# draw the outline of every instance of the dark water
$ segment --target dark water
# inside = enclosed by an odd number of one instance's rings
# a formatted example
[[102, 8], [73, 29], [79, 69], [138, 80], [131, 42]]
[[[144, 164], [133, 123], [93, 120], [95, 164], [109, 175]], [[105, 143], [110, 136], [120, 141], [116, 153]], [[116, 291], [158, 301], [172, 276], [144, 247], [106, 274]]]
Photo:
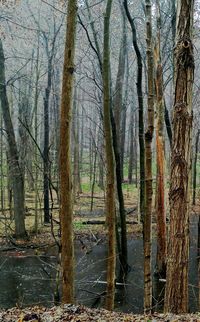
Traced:
[[[7, 308], [17, 305], [24, 306], [40, 304], [48, 306], [53, 305], [53, 294], [55, 286], [54, 281], [55, 276], [56, 260], [55, 256], [47, 257], [42, 257], [34, 256], [24, 257], [22, 253], [20, 256], [0, 256], [0, 308]], [[104, 298], [103, 293], [106, 287], [105, 283], [106, 277], [106, 258], [107, 256], [106, 245], [95, 245], [87, 255], [78, 243], [76, 246], [76, 297], [78, 302], [88, 306], [96, 307], [102, 305]], [[115, 309], [120, 311], [137, 313], [142, 312], [143, 308], [143, 244], [140, 238], [135, 240], [130, 240], [128, 244], [129, 254], [129, 262], [131, 269], [127, 277], [126, 286], [117, 285]], [[190, 300], [190, 312], [197, 311], [198, 293], [198, 263], [196, 257], [197, 225], [196, 220], [193, 220], [191, 226], [192, 233], [190, 249], [190, 284], [189, 288]], [[162, 309], [162, 295], [159, 299], [158, 295], [164, 293], [164, 282], [159, 282], [154, 278], [153, 285], [154, 291], [154, 295], [157, 299], [154, 304], [156, 310]], [[153, 242], [153, 267], [155, 262], [155, 242]]]
[[7, 308], [12, 307], [17, 305], [22, 306], [34, 305], [38, 304], [51, 305], [53, 299], [54, 279], [52, 279], [54, 274], [51, 266], [49, 266], [51, 260], [45, 260], [46, 262], [36, 256], [21, 257], [21, 256], [2, 256], [0, 259], [0, 308]]

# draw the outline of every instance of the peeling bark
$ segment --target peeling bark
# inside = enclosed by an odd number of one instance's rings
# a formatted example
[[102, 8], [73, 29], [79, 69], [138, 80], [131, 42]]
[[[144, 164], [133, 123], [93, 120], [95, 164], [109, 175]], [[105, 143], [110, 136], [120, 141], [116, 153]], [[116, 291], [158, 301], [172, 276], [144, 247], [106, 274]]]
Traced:
[[157, 117], [156, 128], [156, 149], [157, 171], [157, 177], [156, 184], [157, 182], [156, 197], [155, 195], [156, 201], [157, 227], [157, 244], [156, 267], [156, 272], [160, 277], [165, 277], [166, 273], [166, 261], [167, 251], [166, 228], [166, 221], [165, 198], [165, 157], [164, 134], [164, 109], [163, 86], [163, 72], [161, 60], [160, 41], [161, 22], [160, 7], [159, 0], [156, 1], [157, 9], [157, 42], [154, 53], [155, 53], [155, 57], [156, 77], [155, 81], [156, 89], [156, 112]]
[[167, 277], [165, 299], [165, 312], [183, 313], [188, 311], [188, 272], [189, 250], [189, 183], [191, 164], [191, 143], [192, 121], [192, 93], [194, 73], [194, 63], [192, 37], [193, 17], [193, 0], [179, 0], [177, 8], [176, 43], [175, 52], [175, 92], [173, 114], [173, 136], [171, 166], [171, 180], [169, 197], [170, 207], [170, 227], [167, 266]]

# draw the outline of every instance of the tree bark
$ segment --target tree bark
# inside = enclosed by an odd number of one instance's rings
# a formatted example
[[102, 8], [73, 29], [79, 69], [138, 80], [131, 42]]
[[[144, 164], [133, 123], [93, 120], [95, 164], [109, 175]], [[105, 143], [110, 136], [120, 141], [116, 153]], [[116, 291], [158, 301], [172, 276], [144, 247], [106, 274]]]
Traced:
[[148, 125], [147, 130], [145, 133], [145, 167], [146, 171], [145, 182], [145, 205], [144, 228], [144, 280], [144, 308], [145, 312], [150, 312], [152, 307], [152, 288], [151, 257], [152, 227], [151, 229], [152, 221], [152, 197], [153, 193], [152, 176], [152, 148], [151, 148], [153, 136], [154, 126], [154, 64], [153, 60], [152, 37], [151, 8], [151, 0], [145, 0], [146, 8], [146, 25], [147, 47], [147, 63], [148, 85]]
[[137, 40], [136, 30], [134, 22], [130, 14], [127, 3], [127, 0], [124, 0], [124, 5], [127, 17], [129, 21], [132, 31], [132, 40], [134, 48], [137, 58], [137, 91], [139, 111], [139, 140], [140, 152], [139, 156], [140, 162], [140, 216], [142, 221], [144, 220], [145, 202], [145, 156], [144, 135], [144, 130], [143, 109], [143, 102], [142, 81], [142, 73], [143, 69], [142, 58], [138, 45]]
[[[121, 146], [122, 135], [125, 135], [126, 119], [126, 107], [124, 107], [123, 102], [123, 96], [124, 80], [126, 63], [127, 45], [126, 24], [124, 8], [122, 7], [121, 6], [122, 18], [122, 24], [123, 26], [122, 35], [118, 64], [117, 79], [116, 77], [115, 91], [113, 101], [114, 117], [116, 128], [116, 136], [119, 149], [122, 145]], [[121, 176], [122, 182], [123, 180], [123, 167], [124, 155], [122, 155], [122, 153], [124, 154], [124, 145], [123, 148], [119, 150], [120, 157], [120, 161], [121, 169], [120, 167]], [[124, 132], [122, 134], [122, 124], [123, 126], [123, 130]]]
[[73, 214], [71, 165], [70, 147], [71, 137], [71, 119], [73, 99], [74, 67], [75, 45], [76, 29], [77, 7], [77, 0], [69, 0], [67, 14], [67, 23], [64, 58], [63, 77], [61, 105], [61, 111], [60, 146], [60, 176], [61, 198], [60, 212], [61, 220], [61, 239], [62, 249], [61, 253], [62, 269], [62, 290], [63, 288], [62, 299], [63, 303], [74, 303], [74, 256], [73, 233]]
[[19, 158], [15, 136], [9, 108], [9, 104], [7, 96], [6, 84], [5, 73], [5, 61], [2, 43], [0, 39], [0, 98], [3, 117], [6, 130], [9, 150], [9, 158], [10, 166], [13, 191], [14, 201], [14, 209], [15, 229], [15, 233], [16, 237], [22, 237], [22, 238], [26, 236], [25, 223], [25, 219], [24, 196], [24, 184], [23, 177], [19, 162]]
[[132, 184], [133, 180], [133, 172], [134, 154], [134, 107], [132, 104], [131, 109], [130, 121], [129, 130], [130, 134], [129, 145], [129, 157], [128, 174], [128, 180], [129, 184]]
[[163, 87], [163, 72], [161, 60], [160, 39], [161, 24], [160, 5], [159, 0], [156, 1], [157, 23], [157, 43], [155, 49], [156, 81], [155, 79], [156, 89], [156, 112], [157, 117], [156, 132], [156, 150], [157, 176], [156, 203], [157, 225], [157, 245], [156, 268], [156, 272], [159, 276], [164, 277], [166, 276], [166, 259], [167, 255], [166, 234], [166, 223], [165, 200], [165, 157], [164, 134], [164, 110]]
[[52, 80], [52, 54], [48, 59], [48, 63], [47, 82], [47, 86], [45, 90], [44, 103], [44, 140], [43, 161], [43, 177], [44, 197], [44, 222], [49, 224], [50, 220], [49, 207], [49, 178], [50, 174], [49, 153], [49, 100], [51, 88]]
[[195, 205], [196, 201], [196, 181], [197, 169], [197, 165], [198, 151], [199, 141], [200, 131], [199, 129], [196, 136], [195, 149], [194, 163], [193, 168], [193, 205]]
[[78, 93], [77, 92], [77, 88], [75, 88], [74, 93], [73, 115], [73, 136], [74, 140], [72, 141], [74, 142], [73, 153], [73, 198], [75, 203], [77, 197], [79, 196], [80, 190], [80, 185], [81, 187], [80, 180], [80, 171], [79, 144], [79, 112], [77, 104]]
[[171, 167], [171, 180], [169, 197], [170, 207], [170, 227], [168, 253], [167, 266], [167, 273], [165, 299], [165, 312], [172, 312], [177, 314], [187, 312], [188, 310], [188, 271], [189, 249], [189, 182], [191, 163], [191, 143], [192, 121], [192, 93], [194, 73], [194, 63], [192, 37], [193, 19], [193, 0], [188, 1], [184, 0], [179, 0], [177, 8], [176, 43], [175, 52], [175, 73], [174, 78], [175, 88], [175, 92], [173, 114], [173, 137]]
[[111, 119], [110, 114], [111, 109], [110, 80], [110, 20], [112, 4], [112, 0], [108, 0], [107, 3], [106, 10], [104, 18], [104, 39], [103, 62], [103, 74], [102, 72], [103, 80], [103, 113], [104, 111], [103, 119], [104, 123], [105, 145], [106, 162], [107, 170], [106, 197], [106, 211], [107, 215], [108, 235], [108, 251], [107, 274], [107, 282], [106, 305], [106, 309], [111, 310], [114, 308], [115, 286], [115, 278], [116, 256], [115, 243], [116, 239], [115, 228], [115, 216], [116, 218], [115, 209], [115, 164], [113, 148], [112, 135]]

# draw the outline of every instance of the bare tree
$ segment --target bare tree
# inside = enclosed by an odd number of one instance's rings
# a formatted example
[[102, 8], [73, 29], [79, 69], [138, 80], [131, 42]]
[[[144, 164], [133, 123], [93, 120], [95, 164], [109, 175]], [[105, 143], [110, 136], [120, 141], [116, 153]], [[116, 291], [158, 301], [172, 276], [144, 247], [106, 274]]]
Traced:
[[19, 162], [19, 158], [15, 135], [10, 113], [9, 104], [7, 96], [6, 82], [5, 75], [5, 61], [3, 48], [1, 39], [0, 42], [0, 97], [2, 112], [3, 117], [6, 130], [9, 150], [9, 163], [11, 172], [12, 184], [14, 196], [14, 211], [15, 227], [15, 231], [16, 237], [26, 237], [25, 222], [24, 196], [24, 182], [21, 168]]
[[144, 308], [147, 312], [151, 310], [152, 304], [152, 288], [151, 265], [151, 246], [152, 238], [151, 234], [152, 208], [152, 197], [153, 193], [152, 176], [152, 143], [154, 128], [154, 65], [153, 58], [152, 35], [151, 0], [145, 0], [146, 10], [146, 24], [147, 46], [147, 55], [148, 89], [148, 122], [147, 129], [145, 133], [145, 171], [146, 169], [145, 178], [145, 205], [144, 228]]
[[68, 4], [67, 19], [66, 28], [67, 26], [66, 34], [64, 60], [61, 105], [61, 111], [60, 144], [60, 177], [61, 199], [61, 207], [60, 211], [61, 221], [61, 237], [62, 251], [61, 255], [62, 265], [62, 286], [63, 290], [62, 301], [64, 303], [74, 303], [74, 256], [73, 233], [73, 206], [72, 189], [71, 166], [70, 161], [71, 157], [70, 152], [71, 130], [71, 118], [73, 99], [74, 68], [75, 45], [77, 10], [77, 0], [69, 0]]
[[170, 207], [170, 227], [168, 253], [167, 266], [166, 290], [165, 297], [165, 312], [181, 313], [188, 311], [188, 272], [189, 250], [189, 182], [191, 163], [191, 142], [192, 120], [192, 93], [194, 73], [194, 64], [192, 39], [193, 17], [193, 7], [194, 1], [179, 0], [177, 4], [176, 44], [175, 51], [175, 74], [174, 78], [175, 92], [173, 114], [173, 142], [172, 147], [170, 191], [169, 195]]
[[113, 148], [112, 140], [111, 113], [111, 99], [110, 92], [111, 88], [110, 77], [110, 20], [112, 4], [112, 0], [108, 0], [107, 3], [106, 10], [104, 18], [104, 40], [103, 63], [103, 68], [102, 72], [103, 80], [103, 112], [104, 110], [103, 118], [104, 122], [105, 144], [106, 159], [107, 173], [106, 196], [106, 207], [108, 231], [108, 253], [107, 276], [107, 284], [106, 307], [108, 310], [112, 310], [114, 306], [115, 284], [115, 272], [116, 260], [115, 239], [116, 241], [115, 232], [115, 220], [116, 216], [115, 209], [115, 164]]

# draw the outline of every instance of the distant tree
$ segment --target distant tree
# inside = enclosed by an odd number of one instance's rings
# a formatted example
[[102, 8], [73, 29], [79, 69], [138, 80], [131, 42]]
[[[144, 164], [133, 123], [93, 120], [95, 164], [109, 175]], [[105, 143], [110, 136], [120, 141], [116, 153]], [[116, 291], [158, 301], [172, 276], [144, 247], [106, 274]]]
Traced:
[[139, 147], [140, 147], [139, 151], [140, 173], [140, 201], [139, 205], [140, 209], [140, 216], [142, 221], [144, 220], [145, 204], [145, 157], [144, 134], [144, 124], [143, 113], [144, 115], [143, 100], [142, 80], [143, 74], [143, 65], [141, 52], [138, 45], [137, 34], [135, 26], [134, 20], [131, 16], [128, 6], [127, 0], [123, 0], [125, 1], [123, 2], [126, 14], [131, 27], [132, 33], [132, 41], [134, 49], [136, 54], [137, 60], [137, 80], [136, 84], [137, 88], [138, 108], [138, 113], [139, 131], [138, 136], [139, 134]]
[[[120, 278], [123, 278], [126, 273], [128, 269], [127, 250], [127, 240], [126, 225], [125, 210], [123, 193], [122, 186], [122, 179], [120, 151], [120, 143], [117, 137], [118, 128], [116, 125], [116, 121], [114, 115], [112, 107], [110, 111], [111, 115], [112, 136], [113, 142], [113, 148], [116, 165], [115, 169], [116, 173], [117, 192], [119, 204], [120, 230], [118, 248], [120, 264]], [[90, 8], [88, 5], [88, 1], [86, 0], [87, 8], [90, 19], [90, 24], [94, 41], [94, 45], [80, 17], [79, 16], [79, 20], [81, 24], [86, 32], [90, 45], [93, 50], [94, 51], [98, 61], [101, 74], [102, 78], [103, 78], [102, 60], [99, 42], [97, 37], [97, 33], [92, 19], [91, 20], [91, 15]], [[119, 56], [118, 75], [116, 81], [116, 89], [119, 89], [119, 81], [122, 82], [124, 71], [124, 64], [123, 60], [122, 53]], [[123, 35], [125, 31], [124, 28], [125, 28], [124, 24], [125, 22], [123, 16]], [[121, 88], [119, 92], [120, 96], [120, 100], [122, 100], [121, 95]], [[119, 104], [118, 109], [123, 107]], [[110, 83], [110, 92], [112, 89]], [[126, 53], [123, 48], [122, 52]], [[102, 113], [100, 113], [101, 119], [102, 117]], [[123, 39], [124, 46], [126, 42], [125, 43]], [[114, 102], [115, 109], [116, 107]]]
[[173, 136], [171, 166], [170, 189], [169, 195], [170, 209], [170, 227], [167, 265], [166, 286], [165, 301], [165, 312], [182, 313], [188, 311], [188, 273], [189, 251], [189, 199], [191, 159], [191, 142], [192, 120], [192, 95], [194, 72], [194, 63], [192, 37], [193, 27], [193, 9], [194, 1], [179, 0], [177, 4], [177, 21], [175, 54], [174, 61], [175, 65], [174, 78], [175, 94], [173, 112]]
[[11, 176], [13, 192], [14, 202], [14, 211], [15, 229], [15, 233], [16, 237], [26, 237], [25, 222], [25, 208], [24, 201], [25, 203], [24, 194], [24, 183], [22, 171], [19, 161], [19, 156], [15, 136], [13, 125], [11, 118], [8, 99], [7, 96], [7, 92], [5, 74], [5, 61], [3, 47], [1, 39], [0, 42], [0, 97], [2, 113], [5, 126], [6, 130], [8, 144], [9, 158], [9, 168], [11, 172]]

